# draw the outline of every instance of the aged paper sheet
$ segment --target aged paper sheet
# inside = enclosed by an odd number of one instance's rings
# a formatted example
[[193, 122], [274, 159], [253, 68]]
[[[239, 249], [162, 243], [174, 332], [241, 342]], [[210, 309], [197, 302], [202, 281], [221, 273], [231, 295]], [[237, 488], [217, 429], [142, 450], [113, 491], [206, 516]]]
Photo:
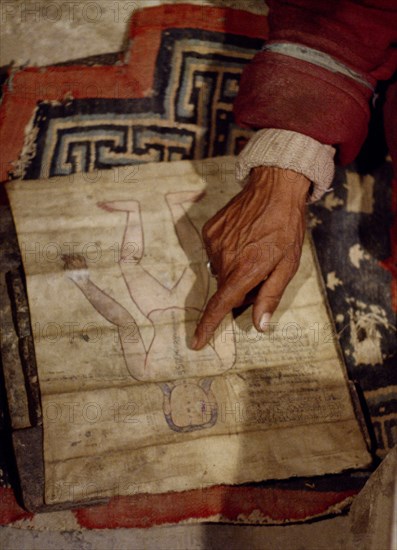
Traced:
[[187, 347], [206, 299], [216, 288], [208, 272], [200, 232], [203, 223], [240, 190], [234, 178], [234, 159], [230, 157], [197, 162], [164, 163], [30, 182], [13, 182], [8, 189], [24, 263], [44, 415], [45, 496], [47, 504], [145, 492], [180, 491], [222, 483], [229, 484], [302, 475], [319, 475], [368, 465], [370, 458], [351, 404], [348, 388], [308, 237], [305, 242], [300, 268], [286, 293], [267, 333], [259, 334], [253, 329], [249, 310], [235, 320], [226, 319], [209, 346], [197, 353]]

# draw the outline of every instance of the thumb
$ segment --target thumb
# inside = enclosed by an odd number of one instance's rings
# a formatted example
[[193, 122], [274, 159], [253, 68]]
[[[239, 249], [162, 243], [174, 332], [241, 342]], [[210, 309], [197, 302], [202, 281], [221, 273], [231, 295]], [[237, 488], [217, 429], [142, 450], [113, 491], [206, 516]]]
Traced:
[[297, 266], [289, 262], [281, 261], [275, 268], [266, 280], [262, 285], [257, 295], [253, 308], [253, 322], [257, 330], [261, 332], [265, 331], [272, 315], [278, 306], [285, 290], [291, 280], [297, 271]]

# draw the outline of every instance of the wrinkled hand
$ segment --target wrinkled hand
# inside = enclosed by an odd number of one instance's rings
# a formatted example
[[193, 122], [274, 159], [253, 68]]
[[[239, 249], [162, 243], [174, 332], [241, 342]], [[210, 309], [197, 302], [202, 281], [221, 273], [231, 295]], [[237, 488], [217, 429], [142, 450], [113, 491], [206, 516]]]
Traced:
[[284, 291], [298, 269], [304, 236], [306, 201], [310, 183], [306, 177], [295, 172], [274, 167], [260, 167], [252, 170], [248, 182], [242, 191], [205, 224], [203, 231], [203, 237], [212, 270], [217, 279], [218, 289], [209, 301], [198, 325], [191, 346], [195, 350], [201, 349], [210, 339], [226, 314], [235, 308], [253, 302], [253, 323], [258, 331], [266, 330], [272, 314], [278, 306]]

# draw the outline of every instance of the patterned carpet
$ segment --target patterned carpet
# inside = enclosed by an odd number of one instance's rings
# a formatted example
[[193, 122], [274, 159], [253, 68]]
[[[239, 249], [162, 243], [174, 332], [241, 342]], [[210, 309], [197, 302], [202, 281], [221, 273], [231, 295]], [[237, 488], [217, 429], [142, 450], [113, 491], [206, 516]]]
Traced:
[[[136, 13], [131, 23], [130, 48], [124, 58], [115, 59], [113, 55], [89, 61], [91, 66], [76, 64], [15, 72], [5, 87], [0, 113], [3, 149], [2, 178], [17, 177], [36, 179], [51, 176], [56, 186], [57, 177], [84, 171], [91, 180], [108, 168], [118, 167], [116, 178], [134, 179], [142, 162], [201, 158], [238, 153], [250, 133], [233, 124], [232, 108], [242, 70], [266, 38], [267, 18], [236, 10], [184, 5], [152, 8]], [[374, 454], [381, 458], [397, 441], [397, 377], [396, 360], [396, 317], [397, 301], [395, 272], [397, 256], [396, 241], [391, 238], [396, 211], [397, 187], [392, 185], [391, 164], [380, 154], [373, 160], [372, 139], [379, 143], [378, 126], [374, 123], [366, 148], [355, 166], [337, 170], [333, 191], [310, 209], [309, 217], [331, 308], [350, 378], [354, 383], [367, 419]], [[328, 481], [316, 480], [315, 490], [304, 481], [253, 485], [243, 490], [249, 504], [244, 510], [235, 503], [242, 500], [240, 488], [231, 489], [227, 497], [222, 489], [214, 489], [206, 502], [206, 515], [220, 513], [225, 520], [258, 523], [297, 521], [324, 514], [356, 493], [365, 481], [366, 474], [331, 476]], [[172, 516], [161, 514], [152, 501], [152, 513], [142, 519], [124, 512], [116, 526], [129, 526], [181, 520], [183, 515], [178, 509]], [[88, 510], [80, 511], [79, 521], [86, 526], [103, 526], [103, 514]], [[334, 327], [313, 327], [313, 338], [329, 338]], [[118, 501], [119, 512], [132, 507], [132, 501]], [[192, 509], [188, 517], [198, 517]], [[279, 506], [268, 505], [274, 499]], [[377, 108], [373, 117], [380, 116]]]

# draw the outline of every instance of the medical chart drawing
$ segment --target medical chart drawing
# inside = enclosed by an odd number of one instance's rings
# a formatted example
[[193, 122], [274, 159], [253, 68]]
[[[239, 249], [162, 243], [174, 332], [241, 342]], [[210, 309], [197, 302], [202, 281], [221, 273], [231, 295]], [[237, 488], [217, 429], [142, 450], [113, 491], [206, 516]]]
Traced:
[[[116, 327], [126, 367], [131, 377], [137, 381], [157, 383], [162, 393], [163, 411], [168, 427], [173, 431], [183, 433], [209, 428], [217, 423], [218, 407], [212, 386], [214, 375], [221, 374], [231, 369], [235, 363], [236, 353], [234, 339], [225, 339], [221, 334], [215, 335], [210, 344], [200, 351], [191, 350], [188, 344], [207, 299], [209, 290], [209, 273], [202, 255], [203, 247], [200, 234], [189, 216], [189, 206], [201, 200], [205, 194], [194, 191], [169, 192], [163, 196], [170, 213], [174, 229], [180, 246], [188, 259], [174, 285], [168, 287], [151, 274], [142, 264], [145, 250], [145, 241], [140, 202], [136, 200], [119, 200], [97, 203], [97, 207], [107, 212], [116, 212], [126, 218], [119, 259], [119, 268], [131, 299], [153, 329], [153, 336], [149, 344], [143, 339], [139, 328], [130, 312], [120, 303], [93, 282], [84, 256], [77, 254], [63, 255], [65, 273], [80, 290], [88, 301], [103, 318]], [[198, 373], [206, 371], [206, 375], [197, 379]], [[131, 243], [134, 243], [134, 252], [131, 256]], [[133, 326], [133, 337], [125, 337], [130, 334]]]

